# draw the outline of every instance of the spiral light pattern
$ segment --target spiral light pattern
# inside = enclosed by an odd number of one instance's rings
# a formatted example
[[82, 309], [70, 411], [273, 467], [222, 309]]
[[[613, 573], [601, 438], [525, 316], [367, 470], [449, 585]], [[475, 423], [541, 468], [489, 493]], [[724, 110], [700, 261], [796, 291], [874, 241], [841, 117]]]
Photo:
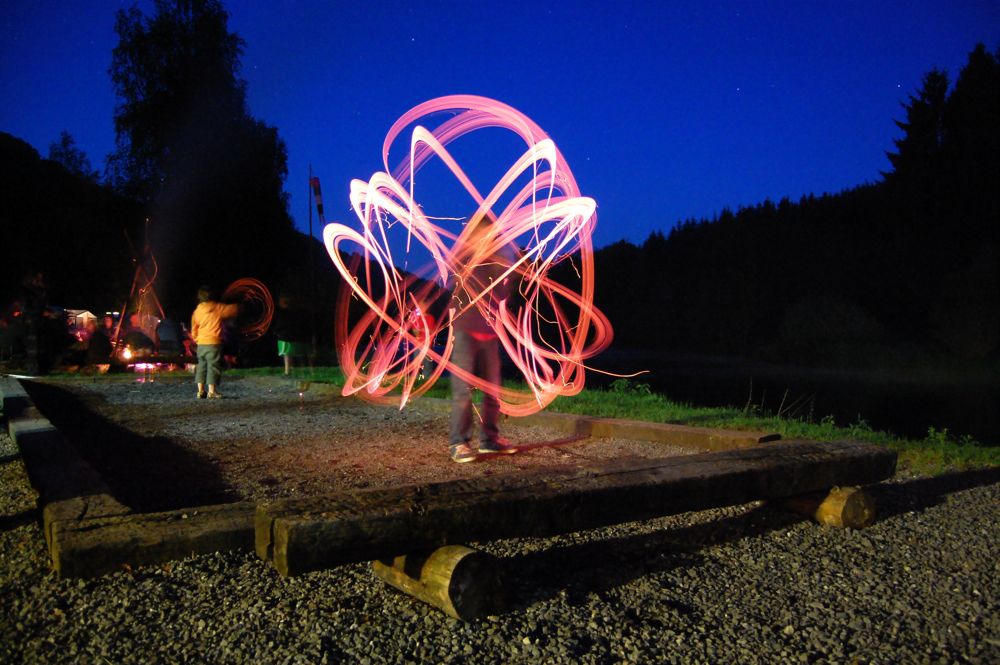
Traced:
[[274, 305], [272, 297], [266, 286], [258, 280], [251, 278], [243, 278], [235, 281], [226, 288], [222, 296], [222, 301], [242, 304], [239, 331], [244, 340], [253, 341], [263, 336], [269, 328], [274, 312]]
[[[569, 166], [554, 142], [531, 119], [507, 105], [488, 98], [462, 95], [433, 99], [410, 110], [391, 127], [383, 145], [383, 170], [366, 181], [353, 180], [350, 189], [350, 203], [360, 223], [360, 231], [338, 223], [326, 225], [323, 238], [330, 256], [345, 281], [346, 296], [338, 309], [335, 333], [338, 354], [346, 379], [344, 395], [355, 394], [375, 402], [404, 404], [426, 391], [445, 370], [464, 378], [478, 388], [498, 395], [503, 413], [523, 416], [544, 408], [558, 396], [577, 394], [584, 386], [585, 361], [609, 346], [613, 332], [607, 318], [593, 305], [594, 281], [591, 235], [596, 221], [595, 200], [582, 196]], [[492, 324], [504, 350], [525, 380], [527, 392], [490, 385], [450, 361], [454, 321], [470, 307], [478, 307]], [[472, 230], [469, 226], [455, 232], [426, 214], [415, 198], [415, 174], [437, 157], [470, 195], [470, 220], [487, 214], [496, 219], [483, 238], [477, 238], [473, 256], [458, 251]], [[460, 137], [489, 127], [512, 131], [524, 144], [525, 150], [487, 194], [480, 193], [446, 146]], [[449, 278], [460, 281], [470, 276], [467, 266], [492, 256], [507, 246], [518, 247], [518, 258], [503, 275], [517, 285], [517, 296], [498, 301], [487, 296], [492, 284], [436, 322], [425, 316], [428, 306]], [[419, 269], [399, 269], [389, 233], [405, 228], [407, 253], [414, 242], [423, 246], [431, 259]], [[408, 155], [392, 170], [389, 165], [389, 150], [401, 133], [412, 125]], [[553, 267], [566, 261], [572, 263], [573, 286], [551, 278]], [[367, 305], [363, 313], [352, 322], [347, 303], [356, 299]], [[424, 127], [443, 115], [448, 118], [432, 129]], [[431, 344], [442, 332], [446, 333], [441, 347]]]

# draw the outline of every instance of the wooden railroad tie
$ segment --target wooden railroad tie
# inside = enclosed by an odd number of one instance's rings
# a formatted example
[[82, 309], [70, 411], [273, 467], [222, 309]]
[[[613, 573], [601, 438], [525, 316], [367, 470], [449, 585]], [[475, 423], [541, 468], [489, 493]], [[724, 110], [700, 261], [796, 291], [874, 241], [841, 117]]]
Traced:
[[259, 556], [272, 561], [281, 575], [290, 576], [346, 563], [391, 558], [407, 552], [429, 551], [444, 545], [518, 537], [545, 536], [692, 511], [739, 504], [757, 500], [783, 500], [844, 486], [860, 486], [885, 480], [895, 472], [896, 452], [870, 443], [787, 441], [755, 447], [659, 459], [616, 461], [586, 469], [542, 476], [524, 474], [412, 486], [350, 491], [324, 497], [281, 500], [257, 505], [254, 543]]

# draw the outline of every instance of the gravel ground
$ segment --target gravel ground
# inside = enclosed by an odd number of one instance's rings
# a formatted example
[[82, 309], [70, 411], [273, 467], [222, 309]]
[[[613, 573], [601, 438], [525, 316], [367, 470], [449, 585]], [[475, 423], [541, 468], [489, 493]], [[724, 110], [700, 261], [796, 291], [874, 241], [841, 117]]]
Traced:
[[755, 504], [695, 513], [547, 539], [520, 539], [477, 544], [502, 558], [510, 605], [498, 615], [466, 624], [383, 586], [365, 563], [284, 579], [252, 553], [224, 553], [194, 557], [162, 566], [123, 571], [94, 580], [58, 580], [49, 570], [33, 494], [13, 443], [0, 433], [0, 663], [187, 663], [464, 662], [475, 663], [760, 662], [866, 662], [909, 663], [1000, 662], [997, 543], [1000, 501], [1000, 470], [932, 478], [897, 478], [872, 490], [881, 515], [875, 525], [863, 531], [823, 529], [772, 507]]
[[402, 411], [341, 397], [332, 386], [316, 384], [299, 393], [297, 382], [278, 379], [238, 379], [225, 382], [224, 400], [195, 400], [190, 379], [171, 377], [152, 382], [75, 380], [25, 384], [38, 408], [77, 444], [83, 455], [104, 477], [120, 501], [141, 512], [245, 500], [264, 500], [321, 494], [361, 487], [378, 487], [509, 474], [537, 474], [580, 467], [622, 457], [645, 458], [687, 454], [693, 451], [646, 441], [600, 438], [578, 440], [550, 429], [515, 425], [516, 419], [502, 422], [503, 435], [522, 450], [520, 455], [496, 455], [480, 464], [454, 464], [447, 455], [448, 403], [443, 400], [419, 400]]

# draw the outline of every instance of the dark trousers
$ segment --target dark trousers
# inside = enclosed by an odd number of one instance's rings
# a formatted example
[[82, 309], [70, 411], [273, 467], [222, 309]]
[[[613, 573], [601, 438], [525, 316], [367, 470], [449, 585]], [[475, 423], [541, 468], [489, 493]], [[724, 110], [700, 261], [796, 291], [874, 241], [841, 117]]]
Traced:
[[[451, 359], [459, 367], [482, 379], [491, 387], [483, 391], [481, 411], [480, 441], [496, 441], [499, 435], [498, 421], [499, 417], [499, 403], [496, 392], [501, 382], [501, 368], [498, 339], [480, 342], [464, 331], [457, 331]], [[453, 373], [451, 377], [452, 395], [452, 407], [450, 423], [450, 445], [470, 442], [473, 420], [472, 386]]]
[[222, 344], [211, 345], [207, 344], [198, 344], [197, 351], [196, 383], [216, 386], [221, 379], [222, 369]]

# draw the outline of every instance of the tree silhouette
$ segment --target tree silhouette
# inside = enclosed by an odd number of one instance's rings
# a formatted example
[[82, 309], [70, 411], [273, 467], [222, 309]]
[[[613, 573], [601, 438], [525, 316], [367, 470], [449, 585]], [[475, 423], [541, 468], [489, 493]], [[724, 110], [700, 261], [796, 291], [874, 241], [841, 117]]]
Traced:
[[92, 167], [89, 159], [84, 152], [76, 145], [75, 140], [68, 131], [63, 130], [58, 141], [54, 141], [50, 144], [48, 158], [61, 164], [71, 172], [95, 183], [98, 181], [99, 174]]
[[896, 125], [904, 132], [904, 136], [893, 141], [899, 152], [886, 154], [895, 170], [885, 176], [890, 177], [896, 175], [922, 180], [925, 184], [928, 178], [939, 174], [940, 158], [944, 136], [944, 114], [945, 102], [949, 84], [947, 74], [940, 70], [935, 69], [924, 76], [921, 87], [916, 96], [910, 95], [908, 103], [903, 105], [906, 112], [906, 121], [895, 121]]
[[245, 82], [238, 76], [244, 40], [228, 30], [228, 14], [219, 0], [156, 0], [151, 18], [134, 8], [118, 11], [115, 29], [119, 37], [110, 71], [118, 98], [115, 117], [116, 150], [109, 158], [109, 177], [116, 187], [145, 203], [151, 220], [150, 240], [161, 269], [157, 288], [168, 307], [186, 308], [198, 283], [221, 286], [237, 277], [253, 276], [267, 281], [277, 276], [293, 233], [283, 186], [287, 171], [286, 149], [276, 129], [248, 115]]
[[595, 252], [596, 302], [613, 322], [617, 347], [762, 357], [777, 362], [841, 366], [906, 365], [930, 358], [976, 362], [997, 357], [1000, 350], [1000, 71], [1000, 58], [979, 45], [971, 52], [949, 95], [948, 76], [936, 69], [923, 76], [920, 89], [903, 104], [906, 118], [896, 123], [903, 133], [889, 157], [893, 168], [881, 183], [867, 184], [840, 193], [803, 196], [797, 203], [785, 199], [721, 212], [715, 219], [685, 220], [665, 235], [656, 231], [639, 247], [623, 241]]
[[116, 150], [111, 157], [117, 185], [140, 201], [148, 202], [155, 198], [163, 182], [170, 174], [169, 161], [173, 154], [191, 142], [191, 131], [200, 129], [200, 133], [246, 119], [245, 84], [238, 76], [244, 41], [227, 30], [228, 15], [218, 0], [156, 0], [154, 16], [147, 19], [137, 7], [117, 11], [115, 29], [120, 41], [114, 50], [110, 73], [118, 98], [115, 114]]
[[6, 307], [16, 295], [24, 275], [27, 271], [43, 271], [48, 285], [50, 303], [60, 306], [89, 309], [96, 313], [121, 307], [121, 298], [128, 293], [132, 272], [125, 232], [134, 233], [142, 224], [141, 206], [54, 160], [42, 158], [34, 148], [16, 137], [0, 132], [0, 180], [5, 184], [0, 190], [0, 228], [4, 229], [0, 248], [0, 307]]

